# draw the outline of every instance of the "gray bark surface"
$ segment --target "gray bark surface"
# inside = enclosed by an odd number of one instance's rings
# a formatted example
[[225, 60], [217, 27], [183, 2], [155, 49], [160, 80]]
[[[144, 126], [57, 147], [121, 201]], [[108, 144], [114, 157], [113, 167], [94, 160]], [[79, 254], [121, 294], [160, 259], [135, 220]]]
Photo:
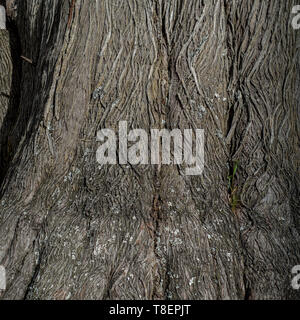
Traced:
[[[8, 31], [0, 30], [0, 79], [1, 90], [0, 107], [1, 198], [0, 203], [0, 264], [5, 266], [8, 274], [7, 289], [0, 292], [1, 299], [297, 299], [300, 293], [291, 288], [291, 268], [300, 263], [299, 184], [299, 110], [299, 32], [291, 28], [291, 10], [296, 1], [220, 0], [205, 1], [187, 0], [104, 0], [86, 1], [33, 0], [29, 1], [8, 1], [12, 7], [10, 36], [14, 38], [16, 51], [9, 49]], [[97, 131], [103, 128], [117, 129], [121, 120], [126, 120], [131, 128], [140, 128], [148, 131], [152, 128], [200, 128], [205, 130], [205, 170], [201, 176], [185, 176], [182, 166], [126, 165], [100, 166], [96, 161]], [[233, 192], [229, 192], [228, 183], [235, 161], [239, 162]], [[8, 113], [9, 119], [3, 130], [3, 120]], [[20, 55], [32, 61], [20, 60]], [[9, 88], [12, 93], [7, 102]], [[15, 72], [15, 82], [10, 80]]]

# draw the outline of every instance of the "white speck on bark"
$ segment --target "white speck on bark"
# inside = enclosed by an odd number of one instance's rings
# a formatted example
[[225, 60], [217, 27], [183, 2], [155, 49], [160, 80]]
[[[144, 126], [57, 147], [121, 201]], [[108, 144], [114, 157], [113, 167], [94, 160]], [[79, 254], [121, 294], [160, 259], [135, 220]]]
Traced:
[[194, 283], [195, 277], [192, 277], [189, 282], [189, 286], [192, 286]]

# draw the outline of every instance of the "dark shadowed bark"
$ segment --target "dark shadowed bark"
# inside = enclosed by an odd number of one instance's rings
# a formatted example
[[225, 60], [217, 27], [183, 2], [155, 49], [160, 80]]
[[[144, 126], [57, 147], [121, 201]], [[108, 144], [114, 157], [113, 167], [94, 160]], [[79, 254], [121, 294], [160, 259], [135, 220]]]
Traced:
[[[0, 264], [5, 266], [8, 275], [6, 291], [0, 291], [1, 299], [277, 299], [299, 298], [299, 293], [291, 288], [291, 268], [300, 263], [299, 184], [299, 109], [299, 32], [291, 28], [291, 10], [296, 1], [222, 0], [201, 1], [193, 0], [96, 0], [90, 1], [30, 0], [24, 1], [10, 1], [10, 23], [7, 30], [0, 30], [1, 60], [0, 134], [1, 176], [0, 223]], [[185, 176], [183, 166], [153, 165], [99, 165], [96, 160], [97, 131], [103, 128], [117, 129], [121, 120], [127, 121], [129, 128], [151, 129], [200, 128], [205, 130], [205, 170], [200, 176]], [[237, 163], [237, 172], [229, 187], [228, 179]]]

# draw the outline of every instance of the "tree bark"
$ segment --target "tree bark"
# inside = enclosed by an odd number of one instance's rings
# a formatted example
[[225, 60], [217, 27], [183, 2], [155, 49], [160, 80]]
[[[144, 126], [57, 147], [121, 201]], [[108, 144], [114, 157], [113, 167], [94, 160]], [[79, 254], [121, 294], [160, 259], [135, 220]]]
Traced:
[[[189, 0], [104, 0], [86, 1], [33, 0], [14, 2], [9, 31], [16, 44], [11, 49], [11, 62], [0, 63], [17, 80], [1, 83], [1, 92], [9, 83], [12, 96], [0, 99], [1, 183], [0, 216], [0, 262], [7, 270], [7, 290], [0, 292], [1, 299], [284, 299], [299, 298], [299, 293], [291, 288], [291, 267], [300, 263], [299, 185], [299, 110], [299, 33], [291, 27], [291, 10], [296, 1], [222, 0], [203, 1]], [[103, 128], [118, 130], [119, 121], [127, 121], [130, 128], [153, 129], [200, 128], [205, 130], [205, 169], [201, 176], [187, 176], [183, 174], [184, 166], [152, 165], [99, 165], [96, 160], [97, 131]], [[237, 171], [231, 186], [227, 182], [237, 162]], [[0, 46], [8, 49], [8, 41], [0, 34]], [[3, 125], [2, 114], [10, 114], [8, 124]]]

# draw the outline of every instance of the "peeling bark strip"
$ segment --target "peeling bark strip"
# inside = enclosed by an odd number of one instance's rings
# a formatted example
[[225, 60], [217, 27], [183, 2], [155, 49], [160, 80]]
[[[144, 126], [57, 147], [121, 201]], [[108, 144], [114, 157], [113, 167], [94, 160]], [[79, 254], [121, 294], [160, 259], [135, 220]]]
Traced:
[[26, 57], [22, 56], [20, 56], [22, 59], [31, 64], [33, 64], [33, 61], [30, 59]]
[[[14, 17], [21, 44], [18, 59], [10, 59], [8, 30], [0, 34], [0, 82], [1, 86], [0, 107], [0, 153], [7, 155], [7, 163], [1, 173], [0, 226], [0, 264], [6, 269], [6, 290], [0, 292], [2, 299], [274, 299], [299, 298], [299, 292], [291, 287], [291, 269], [300, 263], [299, 185], [300, 87], [298, 32], [291, 27], [291, 13], [296, 1], [224, 0], [201, 1], [191, 0], [107, 0], [87, 1], [34, 0], [16, 2], [18, 6]], [[205, 169], [201, 176], [185, 176], [182, 166], [154, 165], [99, 165], [96, 160], [97, 132], [105, 127], [117, 131], [119, 121], [127, 121], [129, 128], [153, 129], [200, 128], [205, 130]], [[228, 196], [228, 178], [236, 161], [238, 165], [234, 180], [234, 188], [240, 201], [233, 211]], [[14, 85], [13, 70], [22, 71], [21, 88]], [[31, 58], [35, 66], [20, 59], [20, 55]], [[15, 63], [22, 60], [22, 69]]]
[[74, 8], [75, 4], [75, 0], [71, 0], [71, 1], [68, 18], [68, 28], [70, 28], [71, 23], [73, 15]]

